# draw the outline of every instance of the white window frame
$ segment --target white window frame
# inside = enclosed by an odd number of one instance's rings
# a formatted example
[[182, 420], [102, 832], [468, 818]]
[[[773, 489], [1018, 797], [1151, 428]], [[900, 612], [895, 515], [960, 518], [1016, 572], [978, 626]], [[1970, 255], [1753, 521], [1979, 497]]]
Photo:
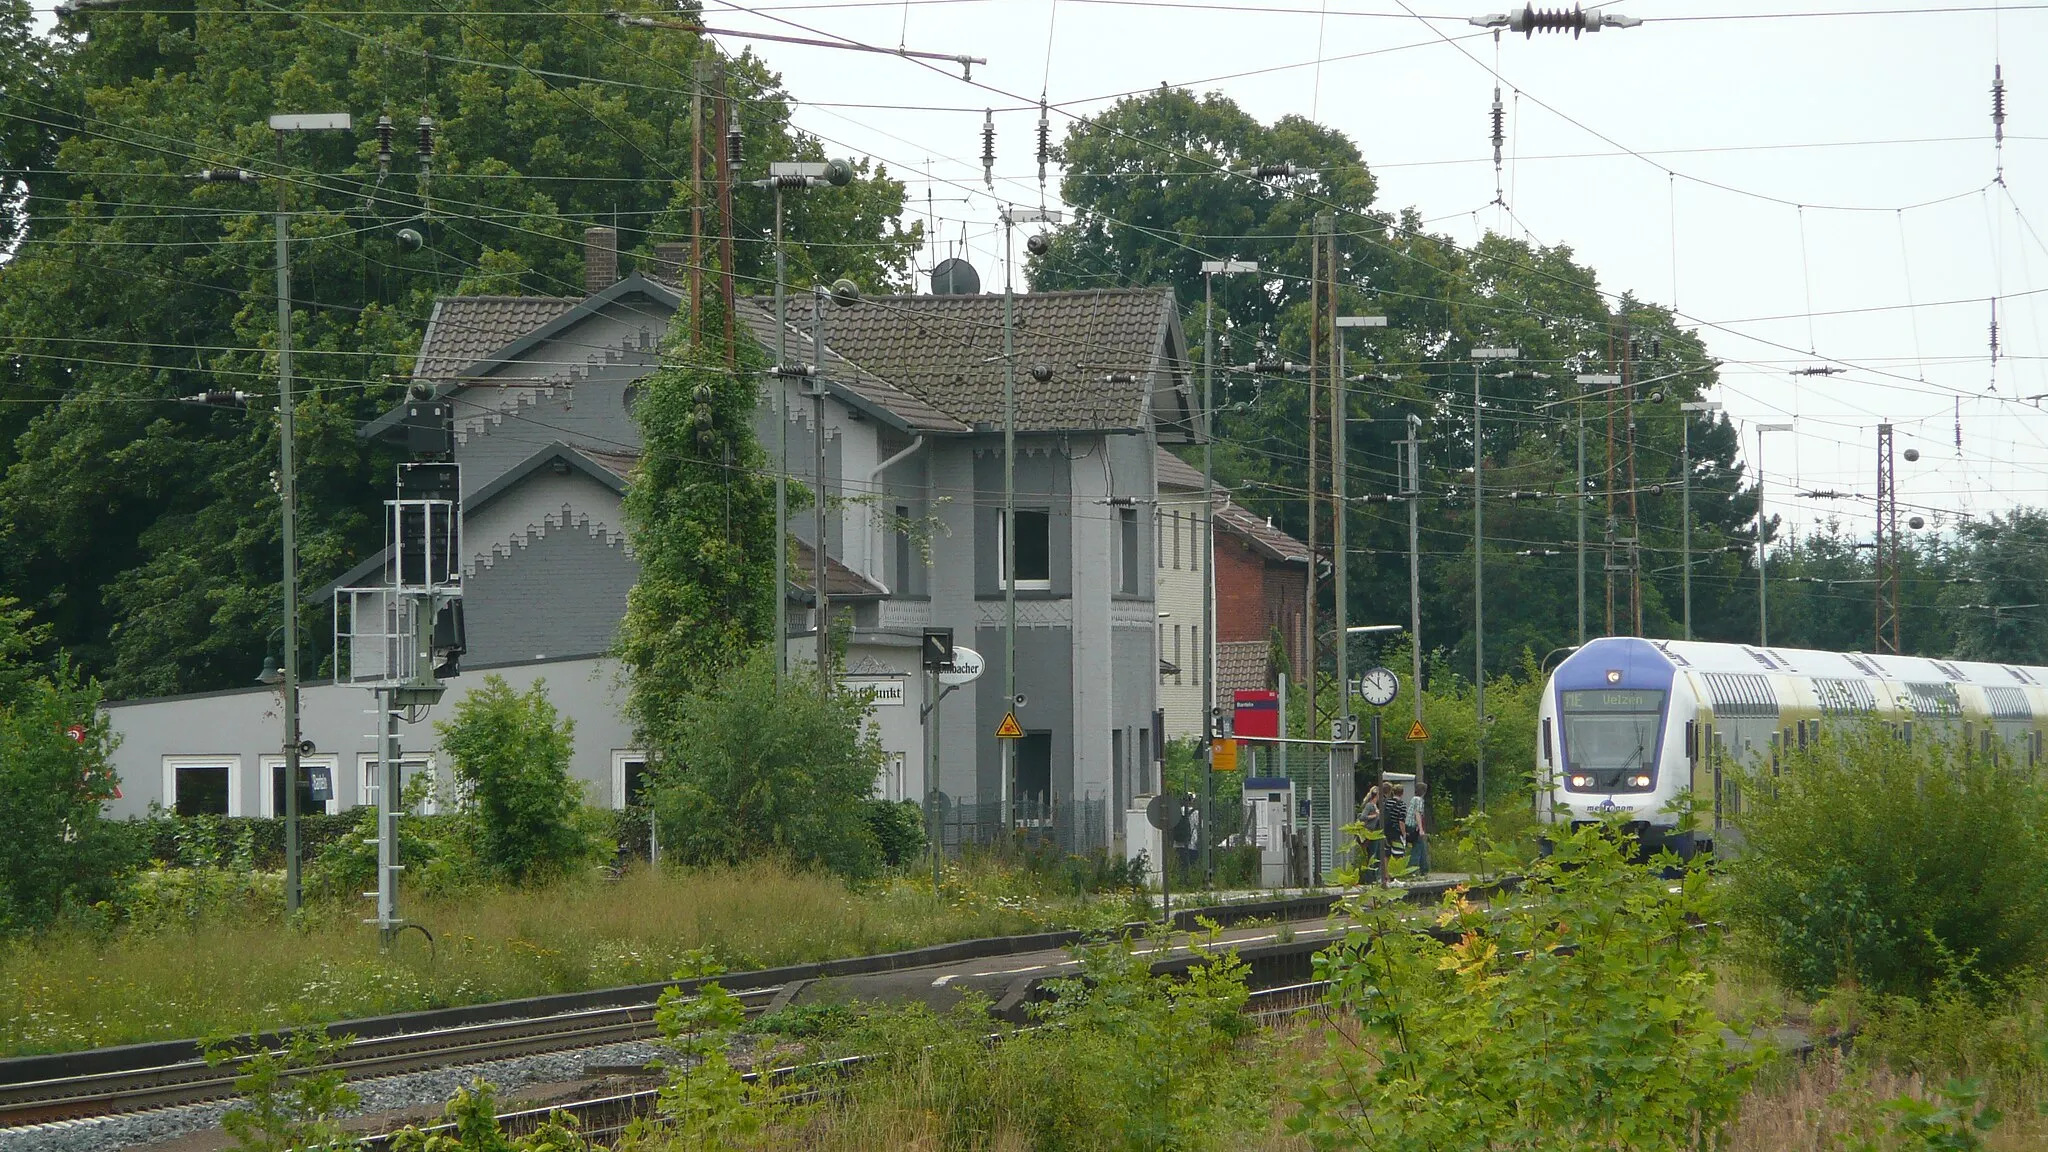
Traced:
[[178, 769], [226, 766], [228, 770], [227, 817], [239, 817], [245, 815], [242, 799], [242, 756], [238, 754], [219, 755], [167, 755], [162, 758], [162, 803], [166, 813], [175, 813], [177, 804], [176, 783]]
[[1182, 568], [1181, 555], [1181, 513], [1176, 509], [1169, 512], [1169, 519], [1172, 542], [1172, 568], [1176, 570]]
[[613, 749], [611, 755], [610, 791], [611, 807], [615, 810], [623, 810], [626, 806], [626, 764], [636, 761], [651, 768], [651, 758], [645, 753], [635, 749]]
[[[1048, 576], [1044, 579], [1014, 578], [1014, 588], [1019, 591], [1050, 591], [1052, 587], [1051, 572], [1052, 561], [1051, 542], [1053, 513], [1050, 508], [1032, 507], [1013, 509], [1016, 514], [1032, 513], [1045, 515], [1047, 527], [1046, 548], [1047, 554]], [[1002, 581], [1012, 579], [1012, 571], [1005, 547], [1005, 534], [1002, 526], [1003, 516], [999, 510], [997, 518], [997, 540], [999, 589], [1003, 587]]]
[[887, 802], [898, 802], [906, 799], [908, 758], [905, 752], [885, 752], [885, 762], [876, 782], [875, 798]]
[[[261, 816], [267, 818], [282, 818], [286, 813], [272, 810], [275, 802], [271, 781], [273, 770], [283, 770], [287, 759], [279, 753], [258, 757], [258, 809]], [[331, 754], [310, 755], [300, 757], [301, 768], [326, 766], [330, 775], [330, 794], [323, 811], [330, 815], [337, 814], [340, 809], [339, 757]]]
[[[437, 756], [433, 753], [415, 753], [401, 752], [401, 788], [408, 768], [424, 769], [435, 782], [434, 792], [412, 813], [419, 815], [437, 815], [441, 810], [439, 790], [442, 781], [438, 773]], [[359, 753], [357, 758], [358, 784], [358, 805], [374, 807], [377, 803], [376, 787], [373, 782], [375, 770], [382, 760], [378, 753]]]

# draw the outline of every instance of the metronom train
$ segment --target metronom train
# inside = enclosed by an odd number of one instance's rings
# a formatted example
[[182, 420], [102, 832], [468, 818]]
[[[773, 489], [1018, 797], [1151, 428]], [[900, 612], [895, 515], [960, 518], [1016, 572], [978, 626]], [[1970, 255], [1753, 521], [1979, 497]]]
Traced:
[[[1728, 644], [1611, 637], [1589, 640], [1558, 665], [1545, 687], [1538, 715], [1536, 816], [1540, 824], [1579, 824], [1619, 817], [1648, 854], [1667, 847], [1682, 858], [1735, 846], [1734, 816], [1741, 811], [1740, 768], [1753, 764], [1774, 772], [1784, 751], [1805, 747], [1826, 724], [1878, 719], [1909, 743], [1918, 725], [1923, 738], [1959, 738], [1982, 754], [2024, 756], [2030, 767], [2043, 757], [2044, 728], [2048, 728], [2048, 668]], [[1694, 819], [1686, 830], [1674, 802], [1689, 789]]]

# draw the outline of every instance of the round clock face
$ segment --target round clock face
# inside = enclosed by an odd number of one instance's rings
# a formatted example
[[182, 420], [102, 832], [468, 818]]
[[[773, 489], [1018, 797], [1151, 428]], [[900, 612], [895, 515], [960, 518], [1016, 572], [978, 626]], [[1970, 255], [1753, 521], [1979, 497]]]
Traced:
[[1395, 673], [1385, 667], [1375, 667], [1364, 672], [1361, 678], [1361, 694], [1366, 702], [1376, 707], [1382, 707], [1392, 702], [1398, 694], [1399, 680]]

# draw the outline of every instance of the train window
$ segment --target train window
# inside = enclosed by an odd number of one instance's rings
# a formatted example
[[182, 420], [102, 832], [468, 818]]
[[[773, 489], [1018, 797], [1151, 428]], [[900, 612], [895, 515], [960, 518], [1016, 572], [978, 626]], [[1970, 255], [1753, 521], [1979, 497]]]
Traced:
[[1686, 726], [1686, 753], [1689, 761], [1696, 765], [1700, 757], [1700, 752], [1698, 738], [1697, 722], [1688, 720]]
[[1546, 765], [1554, 766], [1555, 760], [1553, 740], [1553, 729], [1551, 719], [1545, 718], [1542, 723], [1543, 756]]
[[1721, 764], [1717, 762], [1714, 767], [1713, 773], [1714, 779], [1714, 825], [1717, 831], [1722, 827], [1723, 815], [1723, 793], [1724, 783]]

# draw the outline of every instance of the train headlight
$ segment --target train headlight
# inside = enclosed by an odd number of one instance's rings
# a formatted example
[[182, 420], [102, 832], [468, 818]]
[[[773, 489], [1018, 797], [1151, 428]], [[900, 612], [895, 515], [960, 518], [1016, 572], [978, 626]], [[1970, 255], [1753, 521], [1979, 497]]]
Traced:
[[1648, 787], [1651, 782], [1650, 777], [1646, 775], [1638, 775], [1632, 779], [1631, 783], [1637, 787]]
[[1575, 775], [1570, 778], [1569, 782], [1573, 788], [1583, 788], [1587, 786], [1589, 782], [1588, 777], [1581, 775]]

